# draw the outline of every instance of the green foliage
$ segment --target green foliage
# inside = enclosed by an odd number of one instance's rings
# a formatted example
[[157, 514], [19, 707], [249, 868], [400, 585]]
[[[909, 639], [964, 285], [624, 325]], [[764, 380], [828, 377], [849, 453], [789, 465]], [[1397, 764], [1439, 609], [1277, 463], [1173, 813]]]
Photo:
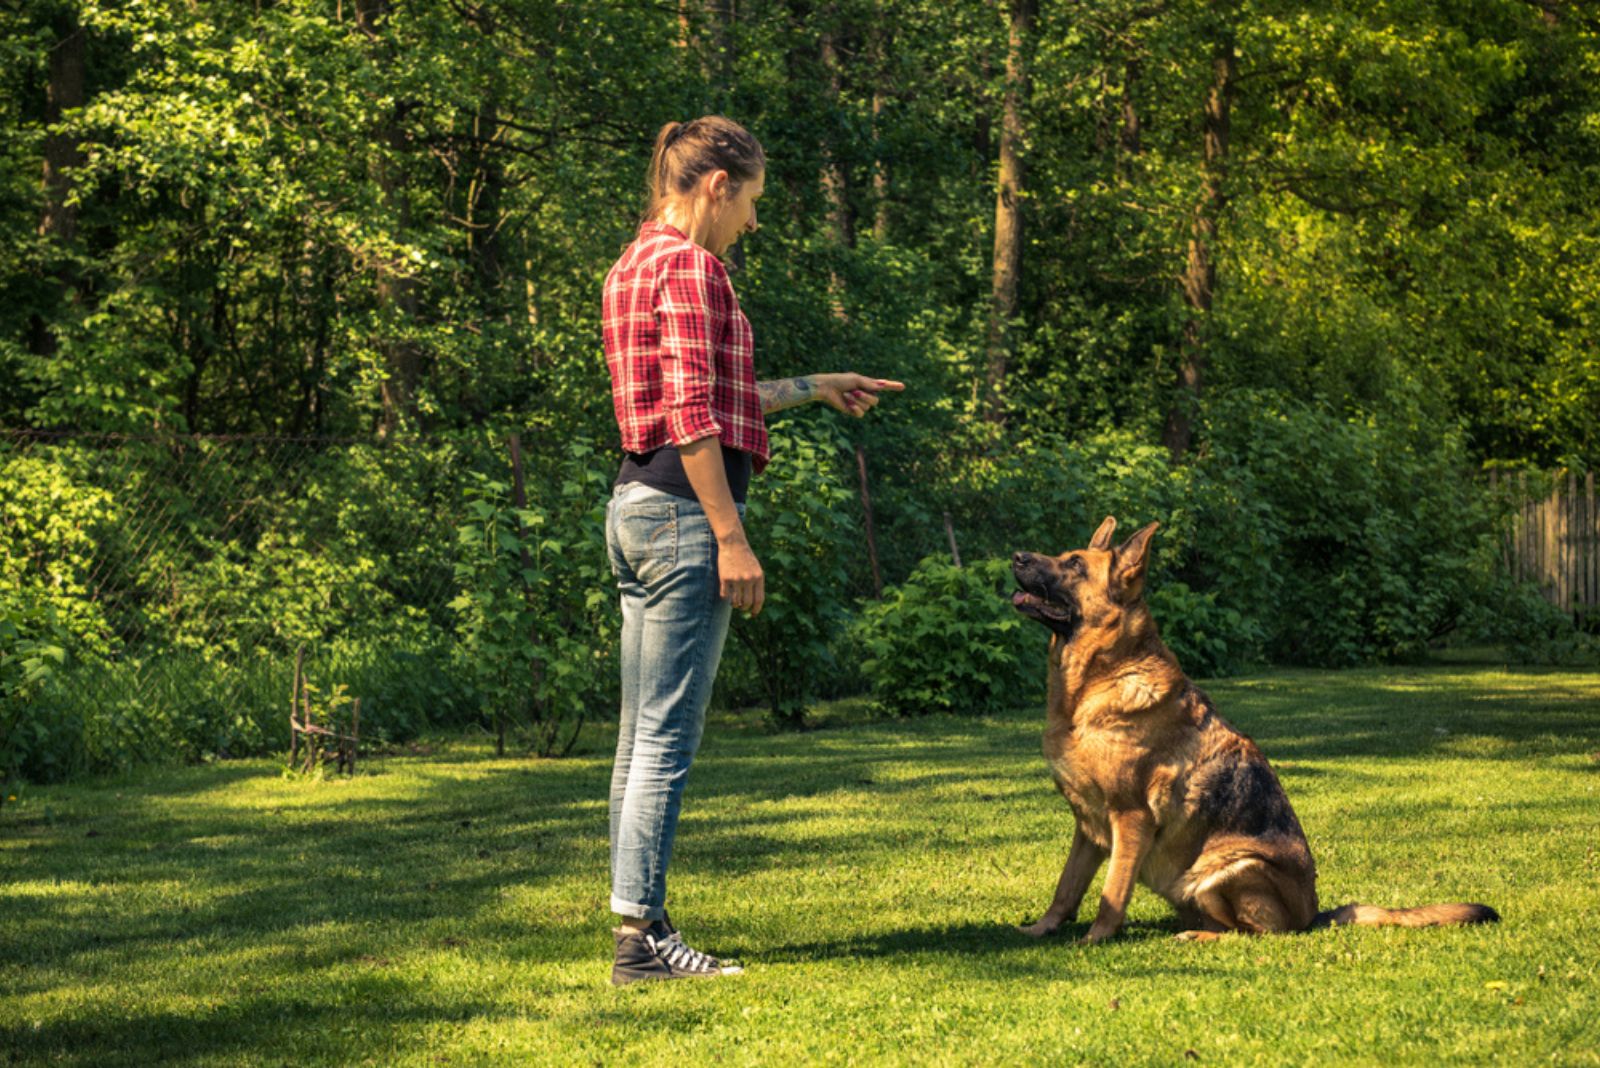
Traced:
[[[145, 759], [261, 750], [281, 732], [276, 672], [302, 642], [340, 661], [377, 730], [402, 734], [514, 700], [509, 676], [480, 693], [484, 659], [455, 651], [460, 615], [443, 609], [460, 575], [498, 609], [555, 616], [547, 658], [615, 684], [575, 650], [583, 611], [479, 555], [458, 560], [464, 472], [504, 470], [477, 428], [498, 423], [610, 440], [596, 284], [632, 232], [653, 133], [666, 121], [718, 110], [745, 121], [770, 151], [762, 231], [743, 240], [734, 279], [752, 321], [762, 377], [850, 367], [907, 381], [908, 392], [832, 440], [792, 448], [756, 486], [751, 527], [773, 594], [762, 619], [737, 622], [723, 690], [795, 721], [806, 698], [859, 684], [842, 599], [872, 588], [856, 529], [850, 447], [867, 455], [882, 569], [892, 583], [945, 547], [945, 513], [968, 560], [1078, 545], [1105, 513], [1129, 526], [1161, 520], [1149, 596], [1164, 636], [1194, 674], [1228, 673], [1268, 658], [1338, 664], [1412, 655], [1453, 632], [1553, 650], [1572, 633], [1493, 574], [1493, 525], [1471, 476], [1485, 462], [1600, 464], [1600, 214], [1600, 50], [1577, 8], [1495, 0], [1473, 5], [1042, 5], [1027, 52], [1034, 78], [1024, 112], [1026, 249], [1000, 423], [978, 420], [973, 403], [988, 360], [996, 160], [1007, 26], [992, 6], [880, 0], [785, 6], [549, 4], [497, 5], [86, 3], [22, 0], [0, 16], [0, 426], [287, 436], [384, 433], [384, 449], [309, 448], [289, 462], [242, 441], [0, 447], [0, 585], [52, 606], [74, 664], [36, 698], [55, 708], [31, 766], [110, 768]], [[1200, 130], [1221, 39], [1238, 53], [1209, 309], [1199, 316], [1174, 281], [1189, 255], [1206, 163]], [[1191, 341], [1205, 360], [1204, 426], [1182, 465], [1154, 444]], [[575, 493], [537, 534], [563, 547], [553, 571], [572, 575], [596, 544]], [[564, 499], [567, 456], [530, 457], [530, 495]], [[48, 113], [57, 91], [82, 30], [83, 106]], [[77, 145], [52, 187], [39, 181], [45, 152]], [[507, 646], [486, 609], [469, 641]], [[576, 675], [534, 701], [579, 702]], [[592, 449], [596, 479], [615, 461]]]
[[[1103, 432], [1072, 440], [1040, 435], [1004, 452], [977, 458], [955, 472], [953, 522], [963, 558], [1008, 557], [1019, 550], [1056, 554], [1084, 546], [1102, 519], [1110, 514], [1120, 521], [1118, 536], [1124, 538], [1147, 522], [1159, 521], [1147, 585], [1149, 600], [1162, 636], [1193, 675], [1207, 676], [1237, 672], [1261, 659], [1277, 586], [1266, 551], [1263, 517], [1271, 504], [1242, 491], [1238, 472], [1204, 464], [1172, 465], [1165, 450], [1128, 432]], [[937, 521], [929, 515], [923, 525], [935, 530]]]
[[[1592, 631], [1574, 627], [1572, 618], [1546, 600], [1533, 583], [1513, 581], [1509, 576], [1494, 574], [1486, 584], [1482, 596], [1467, 607], [1459, 628], [1461, 641], [1472, 645], [1497, 647], [1519, 662], [1593, 667], [1600, 663], [1600, 637]], [[1592, 616], [1588, 622], [1591, 629], [1595, 623]]]
[[87, 651], [108, 654], [114, 643], [103, 606], [89, 597], [100, 543], [128, 519], [113, 493], [92, 476], [93, 453], [64, 446], [41, 454], [13, 450], [0, 440], [0, 587], [21, 603], [35, 603], [48, 608], [60, 629], [71, 635], [72, 644]]
[[461, 722], [477, 705], [454, 657], [445, 602], [453, 582], [450, 531], [462, 469], [474, 461], [475, 443], [445, 440], [399, 448], [328, 449], [192, 439], [84, 441], [10, 443], [0, 456], [0, 573], [19, 604], [51, 612], [72, 664], [33, 695], [16, 764], [29, 779], [51, 781], [86, 771], [111, 771], [150, 761], [211, 759], [266, 751], [287, 745], [284, 709], [294, 648], [307, 645], [363, 698], [364, 736], [377, 742], [409, 737], [430, 723]]
[[[196, 11], [181, 2], [64, 5], [29, 1], [0, 14], [6, 74], [0, 94], [0, 424], [251, 432], [358, 432], [392, 417], [420, 427], [468, 427], [498, 413], [555, 427], [605, 431], [594, 285], [633, 226], [652, 134], [663, 121], [719, 109], [746, 121], [771, 150], [763, 232], [747, 239], [740, 284], [770, 372], [812, 371], [819, 352], [912, 381], [927, 434], [950, 433], [983, 369], [1006, 22], [990, 9], [883, 0], [725, 11], [653, 5], [350, 8], [303, 0]], [[1204, 161], [1199, 130], [1219, 38], [1237, 46], [1225, 209], [1208, 248], [1218, 266], [1217, 296], [1203, 329], [1209, 390], [1268, 387], [1325, 399], [1338, 412], [1373, 411], [1395, 387], [1415, 387], [1444, 422], [1464, 424], [1474, 457], [1595, 460], [1600, 434], [1596, 220], [1588, 197], [1600, 170], [1600, 66], [1585, 19], [1504, 0], [1465, 7], [1136, 5], [1044, 5], [1027, 49], [1034, 85], [1025, 113], [1028, 249], [1006, 394], [1010, 429], [1073, 436], [1112, 424], [1152, 437], [1166, 409], [1189, 309], [1173, 280], [1185, 259]], [[83, 30], [84, 105], [49, 121], [43, 108], [64, 34]], [[41, 157], [55, 136], [82, 147], [63, 175], [73, 225], [42, 231]], [[851, 60], [834, 70], [817, 44], [826, 37]], [[896, 436], [866, 430], [874, 450]]]
[[[1126, 432], [1100, 433], [1070, 442], [1041, 436], [993, 458], [980, 457], [955, 472], [954, 523], [964, 557], [1007, 557], [1018, 549], [1056, 554], [1083, 545], [1104, 515], [1120, 519], [1119, 537], [1154, 519], [1162, 524], [1154, 544], [1147, 596], [1161, 633], [1191, 675], [1232, 674], [1264, 659], [1336, 666], [1415, 656], [1497, 603], [1496, 529], [1486, 488], [1470, 469], [1462, 436], [1417, 414], [1410, 426], [1393, 419], [1347, 419], [1321, 407], [1266, 393], [1238, 393], [1211, 405], [1207, 451], [1193, 464], [1173, 465], [1163, 449]], [[923, 514], [919, 526], [937, 531], [937, 518]]]
[[877, 706], [904, 717], [940, 712], [981, 715], [1016, 706], [1038, 706], [1042, 701], [1044, 634], [1039, 625], [1017, 614], [1006, 593], [1015, 586], [1006, 560], [984, 559], [963, 567], [932, 557], [923, 560], [902, 584], [886, 589], [883, 601], [864, 605], [853, 636], [868, 658], [861, 664]]
[[0, 599], [0, 808], [18, 786], [23, 765], [32, 749], [48, 736], [49, 727], [35, 702], [47, 683], [66, 663], [64, 628], [49, 603], [35, 599], [19, 600], [9, 593]]
[[1260, 588], [1270, 656], [1281, 661], [1346, 666], [1384, 658], [1414, 656], [1456, 627], [1468, 605], [1480, 599], [1495, 568], [1493, 527], [1486, 488], [1474, 479], [1459, 432], [1423, 420], [1409, 427], [1392, 420], [1342, 419], [1322, 409], [1266, 394], [1240, 395], [1213, 407], [1211, 467], [1236, 479], [1244, 496], [1267, 506], [1257, 513], [1257, 542], [1274, 580]]
[[503, 750], [507, 729], [523, 732], [541, 756], [561, 755], [571, 750], [588, 715], [613, 707], [619, 626], [603, 552], [606, 476], [597, 447], [574, 440], [543, 470], [530, 471], [527, 505], [515, 505], [510, 484], [475, 472], [467, 487], [465, 519], [457, 529], [461, 555], [456, 570], [461, 592], [449, 605], [460, 616], [460, 653]]
[[762, 475], [753, 479], [744, 522], [765, 576], [766, 599], [762, 612], [754, 618], [737, 613], [730, 627], [740, 654], [727, 658], [735, 689], [742, 685], [762, 698], [775, 725], [803, 726], [806, 702], [830, 691], [830, 681], [853, 672], [853, 665], [839, 663], [835, 646], [850, 618], [846, 563], [859, 539], [859, 508], [855, 507], [840, 437], [825, 424], [811, 424], [802, 429], [775, 428], [771, 433], [774, 462]]
[[[453, 581], [453, 523], [459, 504], [462, 466], [483, 460], [472, 441], [462, 438], [388, 449], [360, 447], [291, 456], [245, 453], [204, 441], [195, 445], [200, 455], [140, 469], [131, 482], [150, 510], [158, 509], [186, 525], [198, 544], [198, 560], [192, 563], [169, 551], [148, 552], [131, 562], [130, 580], [142, 588], [160, 590], [160, 612], [149, 623], [152, 634], [182, 647], [233, 657], [263, 643], [277, 655], [289, 656], [296, 647], [342, 641], [369, 644], [382, 637], [405, 649], [437, 644], [449, 620], [440, 606]], [[253, 489], [252, 508], [217, 514], [216, 499]], [[196, 467], [213, 471], [213, 482], [191, 487], [190, 472]]]
[[287, 770], [290, 775], [304, 774], [314, 778], [324, 778], [327, 761], [337, 754], [343, 769], [343, 757], [339, 737], [349, 737], [359, 732], [360, 724], [356, 717], [358, 699], [349, 693], [347, 685], [341, 681], [325, 688], [314, 684], [307, 679], [302, 681], [298, 720], [303, 727], [314, 728], [297, 736], [296, 765]]
[[1248, 614], [1224, 604], [1224, 595], [1215, 589], [1197, 592], [1180, 579], [1170, 578], [1159, 586], [1149, 589], [1146, 600], [1163, 640], [1176, 655], [1186, 672], [1196, 677], [1214, 677], [1234, 674], [1255, 662], [1266, 640], [1265, 621], [1255, 613]]
[[[24, 718], [32, 727], [21, 735], [15, 753], [19, 775], [31, 782], [63, 781], [83, 774], [121, 772], [145, 764], [194, 763], [283, 751], [288, 747], [287, 710], [294, 661], [257, 651], [236, 661], [193, 652], [160, 649], [108, 659], [92, 656], [74, 657], [31, 696]], [[384, 641], [337, 641], [320, 648], [317, 661], [329, 677], [343, 680], [351, 695], [363, 698], [361, 735], [365, 746], [406, 741], [431, 725], [470, 722], [477, 712], [477, 697], [448, 647], [409, 649]], [[63, 633], [58, 640], [65, 647], [72, 636]]]

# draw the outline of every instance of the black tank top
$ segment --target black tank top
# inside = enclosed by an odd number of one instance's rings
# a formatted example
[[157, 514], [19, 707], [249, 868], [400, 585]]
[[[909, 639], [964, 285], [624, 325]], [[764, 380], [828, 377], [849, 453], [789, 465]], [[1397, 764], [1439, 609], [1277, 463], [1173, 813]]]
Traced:
[[[680, 454], [676, 446], [668, 445], [643, 453], [624, 452], [621, 468], [613, 485], [638, 482], [659, 490], [692, 500], [698, 499], [683, 467]], [[720, 444], [728, 484], [735, 503], [745, 503], [752, 472], [752, 454]]]

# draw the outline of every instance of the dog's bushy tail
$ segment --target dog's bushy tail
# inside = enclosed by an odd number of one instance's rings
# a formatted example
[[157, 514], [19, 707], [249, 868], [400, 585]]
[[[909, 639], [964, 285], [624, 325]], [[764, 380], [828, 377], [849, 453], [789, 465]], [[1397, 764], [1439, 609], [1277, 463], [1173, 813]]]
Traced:
[[1352, 903], [1318, 913], [1310, 925], [1311, 929], [1346, 925], [1420, 927], [1493, 923], [1501, 921], [1497, 910], [1487, 905], [1473, 903], [1439, 904], [1409, 908], [1389, 909], [1376, 906]]

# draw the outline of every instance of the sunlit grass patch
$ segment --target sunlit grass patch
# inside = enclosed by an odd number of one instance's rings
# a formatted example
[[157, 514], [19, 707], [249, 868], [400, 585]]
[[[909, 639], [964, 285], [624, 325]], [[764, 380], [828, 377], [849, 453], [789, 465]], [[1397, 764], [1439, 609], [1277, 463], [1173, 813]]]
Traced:
[[1047, 904], [1071, 831], [1069, 811], [1051, 790], [1039, 749], [1040, 709], [981, 719], [880, 720], [824, 709], [821, 731], [771, 735], [755, 713], [713, 723], [689, 788], [672, 877], [673, 916], [699, 945], [745, 958], [750, 972], [734, 981], [610, 989], [606, 822], [609, 739], [599, 730], [567, 761], [496, 759], [481, 739], [437, 740], [432, 754], [365, 759], [353, 781], [286, 779], [272, 761], [229, 762], [28, 791], [0, 819], [0, 1063], [102, 1065], [669, 1063], [1041, 1063], [1600, 1062], [1594, 921], [1600, 893], [1600, 676], [1455, 666], [1337, 673], [1283, 671], [1209, 686], [1225, 716], [1259, 741], [1279, 772], [1313, 845], [1324, 904], [1484, 900], [1506, 916], [1498, 928], [1345, 930], [1194, 946], [1175, 943], [1170, 909], [1146, 891], [1136, 892], [1124, 936], [1096, 949], [1026, 939], [1010, 928]]

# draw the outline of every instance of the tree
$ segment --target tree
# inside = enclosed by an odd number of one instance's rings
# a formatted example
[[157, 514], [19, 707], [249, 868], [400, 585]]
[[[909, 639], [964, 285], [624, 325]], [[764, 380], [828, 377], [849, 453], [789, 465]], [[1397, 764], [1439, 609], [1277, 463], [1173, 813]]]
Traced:
[[989, 422], [1004, 422], [1004, 390], [1022, 269], [1024, 198], [1026, 194], [1026, 167], [1024, 147], [1027, 134], [1025, 112], [1030, 89], [1028, 56], [1038, 0], [1010, 0], [1005, 90], [999, 154], [1000, 165], [996, 198], [991, 303], [987, 332], [983, 414]]

